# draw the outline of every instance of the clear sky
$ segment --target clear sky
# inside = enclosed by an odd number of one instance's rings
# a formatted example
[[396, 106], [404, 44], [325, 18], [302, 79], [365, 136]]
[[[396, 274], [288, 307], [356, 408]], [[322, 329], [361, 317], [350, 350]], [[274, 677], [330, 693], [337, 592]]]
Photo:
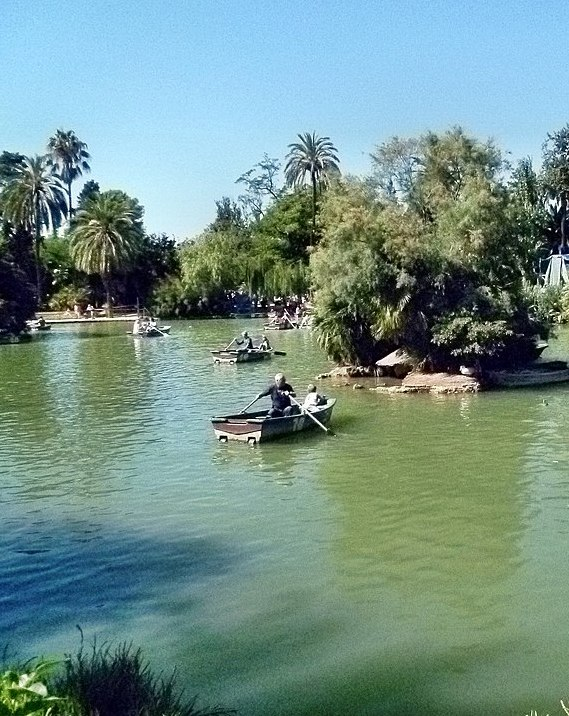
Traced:
[[337, 147], [343, 172], [363, 175], [370, 170], [369, 152], [392, 136], [416, 136], [428, 130], [442, 131], [458, 123], [483, 140], [491, 138], [515, 159], [529, 155], [539, 164], [543, 140], [569, 122], [569, 83], [567, 79], [566, 2], [552, 0], [217, 0], [0, 0], [0, 149], [30, 154], [43, 153], [49, 136], [58, 128], [74, 130], [89, 147], [93, 177], [103, 189], [120, 188], [138, 199], [146, 209], [145, 222], [148, 231], [171, 233], [180, 239], [199, 233], [215, 217], [215, 201], [225, 195], [235, 198], [241, 190], [234, 180], [266, 154], [282, 161], [299, 131], [329, 136]]

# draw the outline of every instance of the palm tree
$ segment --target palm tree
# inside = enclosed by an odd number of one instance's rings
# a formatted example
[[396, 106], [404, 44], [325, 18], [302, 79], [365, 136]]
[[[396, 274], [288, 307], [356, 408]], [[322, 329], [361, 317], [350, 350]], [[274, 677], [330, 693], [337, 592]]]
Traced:
[[67, 200], [68, 218], [70, 219], [73, 213], [71, 188], [72, 182], [85, 172], [90, 172], [88, 161], [91, 155], [87, 152], [87, 144], [79, 140], [74, 131], [66, 131], [58, 129], [48, 142], [49, 161], [57, 170], [67, 189]]
[[312, 186], [312, 233], [314, 238], [316, 224], [316, 204], [317, 188], [321, 189], [328, 184], [331, 176], [339, 173], [339, 159], [337, 155], [337, 150], [328, 137], [319, 137], [314, 133], [298, 134], [299, 142], [290, 144], [285, 167], [285, 178], [289, 186], [299, 186], [309, 181]]
[[32, 158], [24, 157], [19, 164], [14, 166], [11, 178], [6, 183], [1, 194], [1, 201], [4, 217], [17, 227], [29, 233], [34, 238], [34, 251], [38, 308], [41, 304], [41, 274], [39, 257], [42, 238], [42, 229], [52, 230], [58, 226], [65, 213], [65, 188], [58, 177], [54, 175], [46, 157], [36, 156]]
[[84, 207], [77, 212], [70, 235], [71, 245], [71, 254], [77, 269], [89, 274], [99, 274], [106, 290], [107, 308], [107, 315], [111, 314], [111, 299], [110, 280], [113, 273], [125, 269], [136, 255], [142, 235], [142, 227], [136, 211], [134, 202], [121, 192], [108, 191], [93, 196], [86, 202]]

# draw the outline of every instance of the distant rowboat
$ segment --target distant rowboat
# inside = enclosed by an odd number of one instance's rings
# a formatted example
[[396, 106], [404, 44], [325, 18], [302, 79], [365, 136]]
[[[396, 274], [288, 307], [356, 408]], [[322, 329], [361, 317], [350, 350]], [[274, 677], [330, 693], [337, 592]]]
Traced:
[[236, 350], [215, 350], [211, 351], [215, 363], [226, 363], [230, 364], [261, 361], [270, 359], [272, 357], [273, 353], [272, 349], [266, 350], [261, 350], [257, 348], [252, 349]]
[[51, 330], [51, 325], [48, 324], [40, 319], [26, 320], [26, 324], [29, 330], [34, 331], [46, 331]]
[[154, 337], [163, 336], [169, 334], [171, 326], [148, 326], [144, 327], [140, 327], [138, 331], [131, 331], [127, 332], [128, 335], [132, 335], [136, 337]]

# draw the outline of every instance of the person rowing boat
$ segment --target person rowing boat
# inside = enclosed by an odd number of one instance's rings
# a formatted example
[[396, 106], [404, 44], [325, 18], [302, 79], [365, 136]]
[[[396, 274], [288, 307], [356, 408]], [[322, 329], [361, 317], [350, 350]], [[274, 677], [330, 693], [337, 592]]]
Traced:
[[263, 397], [270, 396], [272, 404], [272, 408], [267, 412], [267, 417], [271, 418], [278, 417], [286, 417], [298, 414], [299, 410], [298, 405], [294, 405], [291, 400], [291, 396], [295, 397], [296, 393], [290, 384], [286, 382], [286, 377], [281, 373], [277, 373], [272, 384], [265, 390], [259, 393], [255, 400], [257, 400]]

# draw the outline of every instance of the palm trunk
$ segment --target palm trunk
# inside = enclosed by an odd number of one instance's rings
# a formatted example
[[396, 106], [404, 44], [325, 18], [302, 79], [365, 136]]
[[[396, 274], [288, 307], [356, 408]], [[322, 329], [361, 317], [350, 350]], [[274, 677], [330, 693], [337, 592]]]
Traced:
[[316, 231], [316, 186], [316, 177], [312, 174], [312, 227], [311, 246], [314, 244]]
[[73, 212], [72, 203], [71, 182], [70, 180], [67, 184], [68, 204], [68, 220], [70, 221], [72, 217]]
[[38, 310], [41, 309], [42, 297], [41, 272], [40, 263], [40, 250], [41, 236], [40, 215], [39, 208], [36, 208], [35, 219], [34, 253], [36, 277], [37, 305]]
[[112, 314], [111, 295], [110, 285], [110, 281], [109, 277], [102, 277], [103, 282], [106, 294], [106, 303], [107, 305], [106, 310], [106, 314], [107, 318], [110, 318]]
[[561, 195], [561, 218], [560, 225], [561, 241], [561, 245], [564, 249], [567, 245], [566, 231], [567, 209], [567, 195], [564, 191]]

